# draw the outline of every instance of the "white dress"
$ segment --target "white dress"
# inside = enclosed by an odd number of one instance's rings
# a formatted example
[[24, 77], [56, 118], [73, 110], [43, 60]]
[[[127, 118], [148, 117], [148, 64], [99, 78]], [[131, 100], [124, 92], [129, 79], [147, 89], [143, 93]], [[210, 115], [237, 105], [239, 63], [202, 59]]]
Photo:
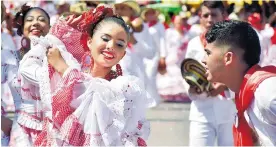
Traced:
[[[49, 33], [46, 37], [32, 38], [32, 47], [26, 56], [26, 58], [34, 56], [42, 60], [38, 62], [22, 62], [22, 67], [33, 67], [36, 77], [39, 77], [38, 85], [40, 89], [36, 91], [41, 95], [40, 106], [44, 115], [43, 125], [41, 133], [35, 139], [34, 146], [65, 146], [69, 145], [76, 146], [108, 146], [119, 145], [129, 146], [146, 145], [145, 141], [149, 134], [149, 124], [145, 117], [145, 112], [149, 102], [144, 85], [139, 78], [132, 76], [120, 76], [110, 81], [103, 79], [95, 78], [85, 73], [80, 72], [80, 66], [76, 59], [66, 50], [68, 46], [75, 46], [71, 43], [65, 43]], [[63, 76], [55, 75], [56, 72], [51, 73], [48, 69], [48, 64], [45, 52], [49, 46], [56, 46], [60, 51], [63, 58], [69, 66]], [[64, 33], [69, 35], [61, 35], [63, 40], [72, 39], [72, 36], [76, 37], [81, 34], [73, 29], [69, 29]], [[56, 31], [61, 33], [59, 29], [68, 28], [68, 26], [61, 24], [57, 24], [57, 27], [53, 27]], [[67, 39], [63, 37], [69, 37]]]
[[[9, 34], [2, 32], [1, 35], [1, 42], [2, 40], [1, 49], [1, 116], [5, 116], [7, 111], [12, 111], [13, 113], [16, 109], [16, 105], [14, 103], [18, 97], [17, 95], [18, 94], [13, 92], [13, 88], [10, 84], [14, 82], [18, 82], [16, 81], [18, 65], [19, 60], [17, 54], [15, 43], [14, 43], [12, 38]], [[10, 136], [6, 136], [1, 130], [1, 145], [4, 146], [8, 146], [10, 141]]]
[[173, 28], [170, 28], [166, 30], [165, 37], [166, 43], [165, 41], [167, 53], [166, 60], [167, 71], [164, 75], [158, 74], [157, 77], [157, 85], [158, 91], [162, 98], [169, 101], [189, 101], [188, 97], [187, 96], [187, 89], [183, 83], [183, 79], [181, 74], [180, 65], [183, 60], [185, 56], [187, 44], [187, 38], [185, 38], [185, 35], [182, 35]]
[[19, 61], [17, 54], [17, 49], [15, 44], [12, 38], [12, 36], [4, 32], [2, 32], [1, 35], [1, 42], [2, 40], [1, 49], [1, 102], [3, 103], [5, 112], [6, 111], [10, 111], [14, 112], [15, 110], [14, 102], [12, 93], [11, 92], [9, 85], [9, 83], [17, 73], [17, 72]]

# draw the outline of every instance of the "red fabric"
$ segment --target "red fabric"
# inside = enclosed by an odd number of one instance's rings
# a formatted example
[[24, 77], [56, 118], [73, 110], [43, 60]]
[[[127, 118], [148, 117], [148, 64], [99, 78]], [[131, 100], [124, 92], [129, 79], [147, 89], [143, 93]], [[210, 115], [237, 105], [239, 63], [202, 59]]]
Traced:
[[236, 107], [238, 111], [237, 115], [238, 119], [236, 123], [237, 126], [234, 125], [233, 128], [234, 142], [235, 146], [253, 146], [253, 136], [252, 131], [244, 116], [244, 113], [251, 103], [254, 98], [254, 93], [259, 84], [266, 79], [270, 77], [276, 77], [276, 67], [274, 66], [267, 66], [262, 68], [258, 65], [256, 65], [249, 69], [249, 70], [244, 77], [239, 93], [236, 95], [235, 99]]
[[225, 97], [225, 92], [223, 91], [220, 95], [224, 97], [225, 99], [226, 95]]
[[252, 26], [258, 30], [262, 30], [261, 17], [262, 16], [258, 13], [254, 13], [252, 14], [248, 17], [248, 21]]
[[148, 24], [149, 27], [151, 27], [155, 25], [155, 23], [156, 25], [158, 21], [156, 20], [154, 21], [150, 21]]
[[207, 44], [207, 42], [205, 38], [205, 33], [206, 35], [207, 31], [203, 33], [200, 35], [200, 40], [204, 47], [204, 49]]
[[168, 30], [169, 26], [165, 21], [163, 24], [166, 30], [167, 28]]

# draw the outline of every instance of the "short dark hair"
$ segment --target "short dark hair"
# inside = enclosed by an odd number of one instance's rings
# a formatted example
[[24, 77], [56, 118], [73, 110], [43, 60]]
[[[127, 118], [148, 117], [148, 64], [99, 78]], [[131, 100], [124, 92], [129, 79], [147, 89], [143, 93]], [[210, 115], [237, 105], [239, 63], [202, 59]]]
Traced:
[[215, 42], [217, 46], [218, 45], [228, 45], [233, 48], [235, 49], [244, 50], [243, 59], [249, 67], [251, 67], [259, 62], [260, 58], [261, 50], [259, 38], [257, 32], [253, 29], [249, 23], [235, 20], [224, 20], [226, 21], [219, 22], [214, 24], [207, 32], [205, 36], [207, 43], [211, 43]]
[[201, 8], [204, 6], [210, 9], [214, 9], [217, 8], [221, 10], [222, 12], [225, 11], [225, 8], [222, 1], [204, 1], [201, 5], [200, 9]]

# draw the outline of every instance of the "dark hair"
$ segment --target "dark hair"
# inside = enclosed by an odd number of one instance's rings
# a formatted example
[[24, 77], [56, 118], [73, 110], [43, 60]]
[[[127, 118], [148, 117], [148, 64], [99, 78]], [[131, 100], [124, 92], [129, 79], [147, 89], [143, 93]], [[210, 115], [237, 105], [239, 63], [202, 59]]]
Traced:
[[243, 58], [243, 59], [248, 66], [251, 67], [259, 62], [260, 58], [261, 50], [259, 39], [257, 32], [253, 29], [249, 23], [235, 20], [224, 20], [226, 21], [219, 22], [214, 24], [207, 32], [205, 36], [207, 43], [211, 43], [215, 42], [215, 44], [219, 46], [222, 45], [228, 45], [232, 48], [234, 49], [238, 49], [244, 51]]
[[[222, 1], [205, 1], [201, 4], [200, 8], [202, 8], [204, 6], [210, 9], [214, 9], [217, 8], [221, 10], [223, 13], [225, 10], [225, 8]], [[201, 9], [200, 10], [201, 12]]]
[[90, 32], [89, 33], [90, 37], [91, 35], [92, 37], [96, 30], [97, 30], [102, 27], [102, 24], [109, 22], [113, 22], [117, 24], [122, 27], [125, 31], [127, 34], [129, 39], [130, 32], [129, 34], [129, 28], [128, 26], [122, 18], [122, 17], [114, 15], [115, 16], [105, 17], [97, 22], [98, 23], [93, 24], [93, 25]]
[[30, 10], [36, 10], [34, 9], [38, 10], [43, 11], [41, 12], [45, 13], [46, 17], [48, 18], [49, 22], [48, 24], [50, 25], [50, 17], [48, 13], [43, 9], [39, 7], [32, 7], [28, 6], [25, 4], [20, 8], [22, 9], [18, 12], [17, 12], [13, 21], [14, 23], [14, 28], [17, 28], [17, 33], [20, 37], [23, 33], [24, 20], [28, 12], [32, 11]]

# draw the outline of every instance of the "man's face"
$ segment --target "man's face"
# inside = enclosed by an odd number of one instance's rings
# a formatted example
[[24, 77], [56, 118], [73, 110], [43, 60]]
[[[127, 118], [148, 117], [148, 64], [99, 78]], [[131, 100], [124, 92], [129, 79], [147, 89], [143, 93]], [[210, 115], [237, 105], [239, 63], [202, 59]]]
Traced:
[[148, 10], [145, 14], [145, 18], [147, 22], [154, 21], [158, 20], [157, 19], [157, 12], [153, 9]]
[[213, 82], [221, 82], [222, 79], [223, 81], [223, 75], [225, 67], [224, 60], [224, 54], [222, 50], [213, 43], [211, 43], [206, 45], [205, 50], [206, 54], [204, 59], [203, 62], [206, 66], [206, 72], [207, 80]]
[[132, 8], [125, 4], [117, 4], [115, 5], [116, 13], [119, 14], [121, 16], [123, 16], [130, 17], [134, 15], [134, 12]]
[[182, 30], [184, 25], [184, 21], [183, 18], [179, 17], [181, 16], [176, 16], [173, 24], [174, 24], [174, 27], [178, 30]]
[[224, 19], [223, 12], [218, 8], [211, 9], [207, 7], [203, 6], [202, 6], [201, 10], [200, 19], [200, 23], [207, 29], [209, 29], [213, 24], [217, 22], [225, 20]]

